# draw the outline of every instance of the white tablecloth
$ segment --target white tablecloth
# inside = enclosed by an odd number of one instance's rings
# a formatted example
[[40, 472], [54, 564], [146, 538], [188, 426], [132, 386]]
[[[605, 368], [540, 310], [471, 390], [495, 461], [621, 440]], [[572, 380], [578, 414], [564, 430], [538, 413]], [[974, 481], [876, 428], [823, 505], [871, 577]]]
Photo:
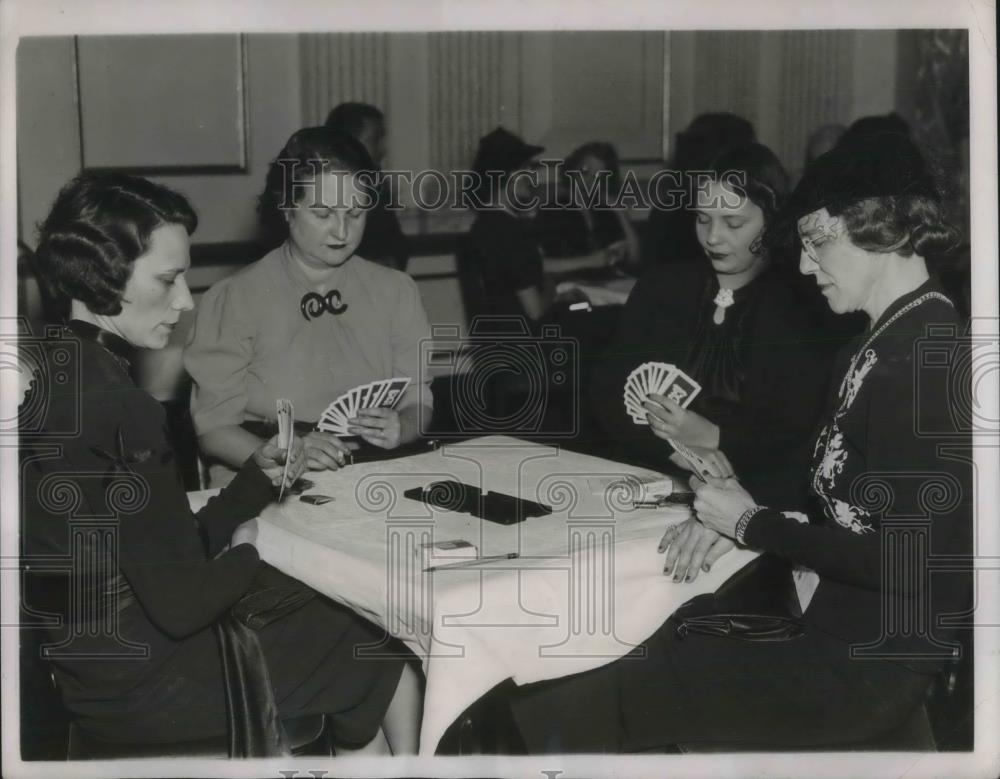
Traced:
[[[655, 473], [588, 456], [496, 435], [409, 457], [351, 466], [339, 471], [307, 474], [317, 485], [306, 494], [322, 493], [336, 499], [322, 506], [311, 506], [293, 497], [270, 507], [260, 517], [257, 546], [264, 560], [371, 619], [405, 642], [422, 658], [427, 679], [420, 752], [432, 755], [444, 731], [470, 705], [506, 677], [523, 684], [585, 671], [613, 661], [650, 636], [677, 607], [697, 594], [712, 591], [757, 554], [735, 549], [691, 583], [674, 583], [662, 574], [663, 558], [656, 546], [668, 524], [688, 517], [687, 509], [650, 510], [631, 507], [632, 490], [619, 484], [625, 477], [654, 478]], [[551, 505], [554, 513], [506, 526], [449, 511], [436, 510], [403, 496], [403, 491], [447, 479]], [[430, 560], [420, 544], [460, 538], [475, 544], [481, 556], [518, 552], [520, 557], [476, 569], [424, 572], [425, 565], [448, 560]]]

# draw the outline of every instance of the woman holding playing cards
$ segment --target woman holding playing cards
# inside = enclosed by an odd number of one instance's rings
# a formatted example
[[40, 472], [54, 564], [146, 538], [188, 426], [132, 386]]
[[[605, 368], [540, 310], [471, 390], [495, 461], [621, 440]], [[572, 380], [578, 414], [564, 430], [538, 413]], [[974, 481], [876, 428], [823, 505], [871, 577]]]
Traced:
[[[360, 441], [387, 451], [417, 439], [421, 418], [429, 419], [432, 402], [428, 379], [421, 385], [420, 344], [431, 332], [415, 282], [404, 273], [373, 263], [355, 253], [364, 232], [366, 211], [378, 189], [366, 175], [375, 169], [364, 147], [352, 137], [321, 126], [296, 131], [270, 167], [259, 210], [265, 229], [281, 243], [258, 261], [216, 284], [202, 298], [184, 355], [185, 365], [194, 381], [193, 420], [203, 454], [222, 467], [211, 468], [213, 486], [242, 461], [275, 427], [276, 400], [291, 399], [299, 431], [304, 433], [308, 469], [339, 469]], [[331, 404], [351, 392], [336, 408], [337, 424], [323, 425], [328, 431], [315, 429]]]
[[[255, 549], [256, 527], [252, 521], [275, 497], [275, 486], [291, 484], [306, 465], [301, 438], [284, 451], [274, 438], [249, 447], [233, 481], [193, 516], [165, 433], [165, 409], [132, 381], [132, 368], [139, 349], [163, 350], [180, 316], [194, 306], [185, 278], [190, 265], [189, 240], [198, 220], [184, 196], [145, 179], [123, 175], [82, 174], [61, 191], [39, 234], [38, 265], [50, 288], [70, 312], [67, 326], [33, 352], [50, 370], [38, 376], [22, 407], [21, 458], [24, 563], [29, 567], [25, 603], [61, 615], [48, 637], [57, 650], [51, 657], [62, 698], [83, 733], [118, 754], [167, 754], [177, 742], [226, 739], [231, 672], [238, 666], [250, 683], [237, 689], [246, 707], [265, 706], [270, 694], [280, 717], [329, 714], [341, 747], [385, 754], [389, 748], [379, 730], [388, 710], [387, 731], [396, 750], [416, 750], [416, 723], [405, 695], [390, 707], [401, 678], [402, 659], [355, 658], [354, 646], [379, 642], [381, 633], [319, 595], [251, 633], [232, 633], [228, 614], [267, 572]], [[64, 560], [70, 568], [52, 576], [36, 569], [35, 560]], [[216, 629], [229, 637], [236, 656], [221, 654]], [[31, 594], [44, 592], [51, 596], [38, 603]], [[222, 655], [234, 661], [225, 671]]]
[[[696, 233], [705, 258], [655, 268], [639, 280], [627, 303], [617, 337], [592, 387], [598, 418], [621, 459], [664, 471], [672, 464], [729, 477], [734, 472], [767, 498], [800, 499], [804, 496], [808, 438], [818, 420], [828, 382], [831, 354], [818, 343], [816, 319], [810, 308], [824, 305], [815, 293], [804, 292], [794, 273], [772, 253], [762, 238], [787, 194], [787, 177], [777, 158], [767, 147], [753, 143], [725, 152], [714, 161], [694, 204]], [[675, 444], [703, 459], [695, 466], [675, 452]], [[699, 528], [692, 526], [685, 538], [692, 549], [702, 540]]]
[[[932, 274], [933, 263], [957, 245], [957, 233], [948, 224], [935, 179], [916, 147], [905, 135], [887, 134], [854, 140], [821, 156], [806, 172], [785, 212], [801, 243], [800, 271], [815, 282], [835, 314], [863, 313], [869, 326], [844, 352], [837, 368], [838, 384], [815, 443], [810, 480], [816, 503], [808, 516], [785, 513], [786, 506], [764, 500], [735, 478], [692, 477], [697, 520], [728, 541], [775, 555], [801, 568], [797, 589], [804, 615], [802, 636], [775, 642], [740, 641], [728, 636], [680, 632], [671, 618], [645, 643], [646, 658], [628, 658], [529, 697], [526, 703], [537, 722], [556, 721], [548, 733], [525, 727], [526, 735], [554, 751], [655, 750], [678, 744], [697, 744], [701, 750], [758, 750], [850, 747], [923, 748], [891, 737], [920, 707], [935, 676], [952, 656], [954, 628], [946, 625], [971, 606], [972, 469], [970, 436], [957, 429], [950, 398], [963, 369], [945, 356], [956, 354], [963, 330], [955, 309]], [[583, 700], [606, 721], [580, 724], [557, 713], [571, 699]], [[664, 543], [673, 547], [677, 537], [669, 533]]]

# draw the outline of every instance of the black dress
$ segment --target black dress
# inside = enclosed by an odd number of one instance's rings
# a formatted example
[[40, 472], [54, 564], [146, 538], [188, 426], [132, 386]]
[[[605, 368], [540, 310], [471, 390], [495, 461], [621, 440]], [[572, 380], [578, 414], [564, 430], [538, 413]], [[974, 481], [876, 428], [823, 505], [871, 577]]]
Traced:
[[[244, 594], [262, 563], [254, 546], [245, 543], [222, 552], [236, 526], [260, 513], [273, 496], [270, 482], [250, 460], [229, 486], [193, 517], [164, 431], [165, 415], [159, 403], [132, 383], [129, 373], [129, 346], [119, 338], [83, 322], [73, 322], [38, 361], [51, 367], [50, 382], [36, 381], [32, 393], [46, 392], [44, 420], [30, 436], [22, 432], [22, 518], [23, 562], [32, 568], [62, 570], [63, 587], [46, 603], [33, 602], [29, 587], [26, 606], [56, 612], [63, 623], [49, 631], [50, 654], [63, 700], [79, 726], [96, 738], [119, 743], [165, 743], [214, 737], [226, 734], [226, 711], [219, 648], [211, 626]], [[319, 598], [258, 632], [281, 717], [331, 713], [337, 737], [345, 743], [365, 743], [375, 735], [401, 674], [402, 660], [354, 659], [355, 645], [380, 643], [383, 632], [326, 598]], [[39, 407], [30, 393], [24, 407]]]
[[637, 282], [623, 313], [618, 335], [595, 373], [591, 394], [596, 424], [604, 430], [608, 449], [620, 459], [660, 470], [669, 470], [670, 445], [654, 436], [648, 427], [631, 422], [621, 398], [628, 374], [647, 360], [676, 364], [703, 387], [689, 408], [720, 427], [720, 446], [749, 490], [769, 501], [780, 497], [797, 503], [805, 493], [805, 473], [808, 462], [808, 443], [818, 422], [829, 382], [830, 356], [811, 311], [803, 303], [793, 279], [777, 268], [770, 268], [736, 292], [721, 324], [713, 322], [718, 281], [705, 259], [652, 269]]
[[568, 207], [564, 208], [543, 210], [539, 213], [535, 227], [542, 249], [546, 256], [558, 258], [581, 256], [602, 249], [625, 238], [624, 232], [613, 211], [606, 208], [594, 209], [591, 213], [591, 221], [587, 220], [582, 209]]
[[379, 188], [377, 200], [369, 211], [362, 240], [357, 249], [358, 256], [388, 267], [405, 272], [408, 264], [410, 253], [409, 242], [401, 227], [396, 210], [388, 210], [389, 194], [387, 185]]
[[496, 208], [480, 211], [473, 223], [466, 246], [470, 255], [468, 259], [480, 276], [484, 297], [481, 313], [498, 316], [520, 316], [528, 318], [517, 296], [518, 291], [534, 287], [541, 288], [544, 283], [542, 256], [533, 224], [529, 219]]
[[647, 751], [683, 743], [759, 749], [858, 746], [896, 729], [924, 699], [933, 677], [950, 655], [955, 628], [941, 618], [965, 614], [971, 605], [972, 491], [971, 439], [956, 426], [951, 400], [955, 375], [940, 355], [956, 354], [961, 332], [955, 311], [934, 282], [896, 300], [873, 327], [844, 353], [840, 383], [813, 451], [812, 486], [822, 508], [802, 523], [781, 513], [779, 504], [755, 514], [745, 530], [745, 544], [815, 570], [821, 579], [805, 615], [805, 635], [784, 643], [754, 643], [690, 633], [680, 638], [670, 619], [644, 644], [646, 657], [630, 656], [586, 674], [524, 688], [513, 708], [532, 751]]

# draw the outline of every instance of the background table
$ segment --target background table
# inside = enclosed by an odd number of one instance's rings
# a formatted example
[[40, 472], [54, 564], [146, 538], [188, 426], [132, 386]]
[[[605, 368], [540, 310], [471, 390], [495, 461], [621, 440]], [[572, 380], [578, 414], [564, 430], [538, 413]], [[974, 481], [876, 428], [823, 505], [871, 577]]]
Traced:
[[[635, 509], [631, 504], [639, 480], [659, 476], [652, 472], [548, 446], [498, 436], [481, 438], [418, 455], [307, 475], [317, 483], [307, 494], [321, 493], [336, 498], [323, 506], [311, 506], [293, 497], [270, 507], [260, 516], [257, 545], [262, 559], [360, 613], [404, 641], [422, 660], [427, 681], [421, 735], [421, 754], [432, 754], [445, 730], [471, 704], [507, 677], [522, 685], [588, 670], [616, 660], [650, 636], [677, 607], [699, 593], [712, 591], [757, 554], [735, 549], [691, 583], [675, 583], [662, 574], [663, 558], [656, 547], [667, 525], [687, 518], [687, 508]], [[447, 479], [548, 504], [554, 513], [506, 526], [430, 506], [403, 496], [403, 491]], [[427, 564], [450, 562], [431, 559], [423, 544], [459, 538], [475, 544], [481, 556], [518, 552], [520, 557], [469, 569], [422, 571]], [[361, 656], [391, 652], [389, 642], [360, 649]]]

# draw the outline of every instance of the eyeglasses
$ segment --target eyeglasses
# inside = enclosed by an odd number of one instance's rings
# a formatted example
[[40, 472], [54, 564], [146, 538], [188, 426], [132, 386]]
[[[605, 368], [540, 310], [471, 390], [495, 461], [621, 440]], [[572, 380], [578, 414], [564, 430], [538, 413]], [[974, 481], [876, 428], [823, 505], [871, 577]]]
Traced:
[[815, 244], [813, 242], [809, 237], [800, 235], [799, 238], [803, 249], [808, 257], [815, 263], [819, 263], [818, 255]]

